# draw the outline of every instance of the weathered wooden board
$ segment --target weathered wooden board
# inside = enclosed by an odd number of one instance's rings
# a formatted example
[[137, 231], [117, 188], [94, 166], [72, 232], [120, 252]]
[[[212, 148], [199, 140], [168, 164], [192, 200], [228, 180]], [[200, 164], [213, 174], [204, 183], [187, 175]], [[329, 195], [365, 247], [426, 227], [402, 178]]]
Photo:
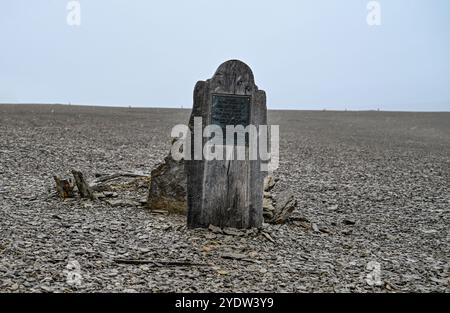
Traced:
[[[186, 161], [188, 212], [188, 226], [192, 228], [199, 227], [207, 227], [211, 224], [215, 226], [241, 228], [260, 227], [263, 221], [262, 209], [263, 193], [263, 183], [265, 172], [261, 172], [260, 159], [250, 161], [248, 157], [249, 149], [247, 141], [245, 147], [247, 160], [237, 160], [236, 154], [234, 160], [214, 160], [210, 161], [194, 159]], [[266, 124], [267, 120], [266, 97], [264, 92], [255, 85], [253, 73], [245, 63], [237, 60], [231, 60], [222, 64], [211, 79], [197, 82], [194, 91], [194, 103], [189, 125], [191, 132], [191, 155], [194, 156], [194, 131], [202, 131], [206, 125], [215, 124], [223, 128], [227, 125], [246, 125], [251, 124], [257, 127]], [[202, 117], [202, 130], [194, 129], [194, 117]], [[203, 146], [207, 139], [203, 138]]]

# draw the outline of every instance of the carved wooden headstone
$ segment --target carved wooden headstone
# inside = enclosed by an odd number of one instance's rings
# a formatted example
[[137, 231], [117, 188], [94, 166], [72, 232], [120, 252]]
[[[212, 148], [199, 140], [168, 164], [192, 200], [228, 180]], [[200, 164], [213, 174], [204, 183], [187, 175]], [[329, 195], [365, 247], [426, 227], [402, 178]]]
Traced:
[[[261, 226], [263, 221], [263, 184], [265, 173], [261, 171], [261, 161], [258, 154], [257, 159], [250, 160], [248, 135], [244, 143], [240, 142], [234, 143], [235, 147], [240, 145], [245, 147], [246, 159], [242, 159], [205, 160], [201, 152], [195, 151], [196, 132], [202, 132], [205, 127], [212, 124], [220, 126], [223, 130], [224, 138], [226, 133], [225, 127], [229, 125], [256, 126], [267, 124], [266, 96], [264, 90], [259, 90], [255, 84], [253, 74], [249, 66], [239, 60], [231, 60], [222, 64], [211, 79], [200, 81], [195, 85], [193, 109], [189, 123], [191, 134], [191, 160], [187, 160], [185, 166], [187, 177], [188, 226], [192, 228], [199, 227], [208, 227], [210, 224], [221, 227], [248, 228]], [[195, 126], [194, 117], [202, 119], [201, 127]], [[201, 142], [202, 148], [209, 139], [203, 138]]]

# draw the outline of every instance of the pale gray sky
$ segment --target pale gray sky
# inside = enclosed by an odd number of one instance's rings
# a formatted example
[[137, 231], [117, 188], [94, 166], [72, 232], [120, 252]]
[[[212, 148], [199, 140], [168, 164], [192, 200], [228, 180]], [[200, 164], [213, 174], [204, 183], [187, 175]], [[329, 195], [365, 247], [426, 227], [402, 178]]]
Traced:
[[0, 6], [0, 102], [29, 102], [135, 106], [191, 107], [192, 103], [192, 91], [196, 81], [211, 77], [217, 67], [227, 59], [241, 59], [253, 68], [258, 86], [267, 91], [269, 108], [322, 109], [340, 109], [429, 110], [450, 111], [450, 0], [381, 0], [381, 25], [369, 27], [366, 21], [368, 0], [271, 0], [171, 0], [157, 1], [81, 0], [81, 26], [67, 26], [67, 0], [2, 0]]

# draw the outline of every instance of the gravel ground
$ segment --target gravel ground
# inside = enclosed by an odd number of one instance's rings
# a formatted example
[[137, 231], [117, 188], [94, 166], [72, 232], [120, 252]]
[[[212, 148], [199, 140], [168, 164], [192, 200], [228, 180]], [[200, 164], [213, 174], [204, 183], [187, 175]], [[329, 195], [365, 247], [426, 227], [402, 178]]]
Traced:
[[[0, 292], [271, 292], [449, 292], [450, 156], [450, 113], [434, 113], [270, 111], [270, 124], [279, 124], [281, 131], [279, 181], [274, 193], [290, 188], [295, 192], [299, 205], [295, 215], [305, 219], [282, 225], [264, 225], [264, 231], [250, 231], [234, 234], [222, 234], [207, 230], [186, 230], [184, 217], [152, 213], [140, 206], [111, 206], [102, 201], [62, 200], [55, 196], [53, 175], [69, 176], [71, 168], [79, 168], [92, 179], [94, 174], [133, 171], [149, 172], [168, 152], [172, 125], [187, 122], [189, 110], [105, 108], [51, 105], [0, 105]], [[116, 263], [117, 258], [151, 260], [155, 263], [135, 265]], [[139, 185], [131, 196], [138, 200], [146, 196], [145, 184]], [[377, 273], [380, 266], [380, 279], [374, 284], [366, 278]], [[198, 264], [183, 266], [164, 262], [193, 262]], [[70, 279], [81, 276], [80, 285]]]

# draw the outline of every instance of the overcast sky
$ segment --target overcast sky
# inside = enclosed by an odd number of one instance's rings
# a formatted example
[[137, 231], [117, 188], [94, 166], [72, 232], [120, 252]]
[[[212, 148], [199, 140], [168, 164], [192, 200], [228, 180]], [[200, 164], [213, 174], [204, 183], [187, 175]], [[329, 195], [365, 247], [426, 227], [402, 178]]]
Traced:
[[318, 109], [360, 109], [450, 111], [450, 0], [381, 0], [381, 26], [369, 26], [366, 21], [368, 0], [274, 0], [270, 1], [258, 0], [81, 0], [81, 25], [77, 27], [67, 25], [67, 0], [0, 0], [0, 102], [17, 102], [60, 103], [133, 106], [188, 107], [192, 106], [192, 91], [196, 81], [210, 78], [218, 66], [227, 59], [239, 59], [250, 65], [254, 72], [257, 85], [267, 91], [269, 108]]

